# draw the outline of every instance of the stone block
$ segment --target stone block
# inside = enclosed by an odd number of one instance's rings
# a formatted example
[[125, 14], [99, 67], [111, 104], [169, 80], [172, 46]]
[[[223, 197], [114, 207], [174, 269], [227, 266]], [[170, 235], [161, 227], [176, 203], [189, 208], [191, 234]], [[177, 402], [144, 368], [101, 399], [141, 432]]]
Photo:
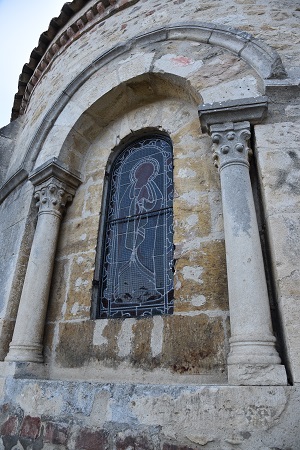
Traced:
[[263, 365], [232, 364], [234, 365], [228, 365], [228, 381], [230, 385], [234, 385], [269, 386], [274, 386], [279, 385], [283, 386], [287, 385], [287, 379], [285, 367], [282, 365], [267, 365], [261, 364]]
[[[202, 90], [228, 81], [236, 79], [237, 77], [256, 76], [255, 72], [249, 68], [249, 67], [244, 61], [233, 55], [225, 50], [219, 49], [215, 51], [209, 46], [204, 46], [209, 49], [203, 59], [204, 65], [196, 72], [188, 76], [188, 78], [192, 84], [197, 90], [200, 95]], [[202, 98], [201, 105], [203, 100]]]
[[132, 363], [135, 367], [139, 367], [149, 369], [153, 368], [157, 365], [157, 361], [152, 358], [151, 343], [151, 333], [153, 326], [153, 321], [148, 319], [139, 319], [133, 326], [133, 341], [130, 359]]
[[[194, 153], [190, 142], [184, 142], [188, 140], [183, 137], [183, 142], [174, 145], [174, 155], [175, 177], [174, 181], [175, 195], [175, 201], [182, 191], [192, 190], [196, 190], [203, 192], [220, 191], [220, 183], [217, 171], [213, 164], [211, 146], [209, 142], [205, 147], [203, 141], [199, 142], [196, 141], [196, 147]], [[190, 179], [189, 174], [195, 175]], [[179, 178], [176, 176], [177, 172], [180, 176]], [[186, 144], [188, 147], [188, 154], [187, 150]]]
[[271, 50], [263, 41], [257, 40], [252, 38], [249, 42], [244, 45], [239, 54], [242, 58], [250, 63], [252, 67], [256, 69], [261, 76], [261, 77], [265, 79], [278, 77], [279, 78], [284, 77], [286, 74], [285, 70], [279, 56], [276, 52]]
[[[96, 102], [96, 100], [100, 98], [112, 89], [113, 87], [118, 86], [119, 82], [117, 70], [113, 70], [111, 66], [110, 67], [106, 66], [99, 71], [90, 76], [86, 82], [82, 85], [80, 89], [75, 92], [72, 98], [77, 105], [85, 111]], [[96, 106], [94, 104], [93, 108]], [[93, 109], [91, 112], [93, 113]]]
[[19, 420], [17, 416], [11, 416], [7, 418], [4, 423], [1, 424], [0, 432], [1, 436], [12, 436], [17, 435], [18, 430], [19, 426]]
[[99, 182], [95, 176], [96, 181], [91, 180], [87, 180], [87, 182], [84, 208], [82, 214], [84, 218], [90, 216], [95, 215], [99, 216], [99, 214], [101, 207], [101, 203], [103, 188], [103, 180], [104, 176], [99, 175]]
[[164, 443], [163, 446], [163, 450], [194, 450], [194, 448], [189, 446], [185, 446], [174, 444]]
[[58, 243], [56, 256], [60, 258], [68, 256], [71, 254], [75, 254], [85, 252], [90, 252], [91, 250], [96, 248], [98, 235], [99, 216], [91, 216], [84, 219], [80, 218], [68, 221], [68, 220], [62, 222], [59, 241]]
[[226, 48], [230, 50], [238, 55], [245, 45], [250, 36], [245, 33], [243, 37], [241, 32], [239, 36], [238, 33], [231, 33], [226, 31], [220, 27], [213, 30], [212, 29], [212, 33], [209, 39], [210, 44], [219, 46], [224, 47], [224, 41], [226, 41]]
[[179, 316], [181, 315], [167, 316], [164, 319], [164, 337], [161, 361], [162, 366], [170, 369], [171, 371], [182, 374], [195, 374], [206, 373], [211, 370], [221, 371], [225, 369], [224, 334], [223, 324], [220, 318], [211, 318], [204, 314], [194, 316]]
[[186, 39], [192, 41], [203, 43], [207, 43], [211, 34], [212, 30], [211, 24], [207, 24], [207, 27], [203, 26], [204, 27], [199, 27], [195, 24], [187, 25], [189, 24], [183, 26], [178, 24], [179, 25], [172, 25], [168, 27], [168, 36], [169, 40], [173, 40], [179, 39], [177, 40]]
[[103, 360], [106, 364], [110, 365], [114, 365], [116, 361], [119, 361], [118, 353], [119, 353], [118, 341], [118, 337], [120, 333], [122, 325], [122, 320], [110, 319], [108, 320], [99, 320], [95, 321], [95, 328], [93, 338], [93, 342], [95, 346], [95, 357], [99, 360]]
[[20, 432], [20, 436], [27, 438], [34, 439], [35, 439], [39, 436], [41, 425], [41, 419], [38, 417], [25, 416], [22, 423]]
[[267, 215], [278, 214], [279, 212], [286, 213], [294, 213], [298, 211], [300, 206], [299, 167], [300, 169], [300, 151], [295, 149], [290, 149], [286, 152], [269, 150], [257, 148], [257, 161], [260, 179], [263, 189], [264, 207]]
[[260, 90], [257, 84], [257, 79], [252, 75], [247, 75], [241, 78], [230, 81], [226, 81], [219, 83], [217, 87], [215, 86], [205, 88], [201, 90], [201, 95], [203, 99], [204, 104], [208, 103], [221, 102], [229, 100], [236, 99], [254, 97], [259, 97], [261, 94]]
[[[228, 296], [226, 267], [224, 242], [219, 240], [209, 242], [201, 242], [196, 249], [194, 240], [194, 246], [189, 248], [184, 244], [178, 249], [178, 255], [175, 266], [175, 311], [180, 311], [182, 307], [182, 302], [191, 302], [189, 310], [220, 310], [224, 311], [228, 310]], [[204, 296], [205, 302], [202, 306], [192, 307], [194, 297]]]
[[62, 309], [63, 305], [66, 300], [68, 281], [69, 278], [70, 264], [69, 260], [65, 259], [61, 260], [56, 260], [54, 265], [53, 274], [50, 293], [49, 298], [47, 316], [47, 322], [54, 322], [62, 319]]
[[95, 395], [90, 416], [91, 423], [92, 423], [98, 428], [103, 427], [106, 422], [112, 422], [112, 413], [111, 408], [112, 404], [111, 399], [111, 393], [107, 390], [98, 390]]
[[281, 122], [283, 123], [255, 125], [255, 132], [256, 148], [260, 151], [271, 151], [269, 150], [284, 152], [287, 146], [288, 141], [288, 150], [299, 150], [299, 146], [298, 144], [300, 137], [300, 124], [296, 123], [288, 122]]
[[152, 62], [155, 54], [154, 52], [149, 53], [147, 52], [138, 52], [131, 54], [128, 58], [124, 59], [119, 59], [118, 64], [118, 68], [117, 70], [120, 82], [123, 82], [142, 74], [149, 72], [151, 69]]
[[76, 441], [74, 450], [97, 450], [101, 449], [105, 450], [109, 450], [108, 437], [108, 433], [103, 430], [95, 430], [87, 428], [82, 428], [79, 432]]
[[65, 126], [69, 127], [69, 129], [73, 128], [75, 123], [77, 122], [81, 115], [85, 112], [84, 109], [71, 99], [70, 99], [66, 106], [64, 108], [59, 115], [55, 122], [55, 125], [60, 126]]
[[129, 430], [124, 433], [120, 432], [119, 432], [116, 438], [115, 446], [116, 450], [128, 450], [129, 448], [143, 450], [155, 450], [154, 444], [155, 446], [155, 444], [152, 439], [152, 442], [149, 441], [147, 436], [145, 435], [137, 435], [133, 431], [131, 435]]
[[281, 316], [282, 325], [285, 338], [285, 343], [287, 354], [287, 359], [289, 363], [290, 375], [294, 383], [300, 383], [300, 364], [299, 360], [300, 344], [300, 333], [299, 326], [300, 314], [299, 310], [300, 302], [300, 296], [299, 294], [292, 297], [281, 297], [279, 300], [279, 308]]
[[171, 73], [178, 76], [182, 77], [186, 77], [195, 72], [199, 70], [199, 68], [203, 65], [203, 61], [201, 59], [195, 60], [193, 58], [189, 58], [181, 54], [169, 53], [165, 54], [155, 61], [154, 66], [154, 72], [162, 72]]
[[70, 266], [69, 278], [64, 317], [65, 320], [84, 319], [88, 319], [90, 316], [90, 311], [92, 295], [92, 282], [94, 273], [95, 259], [95, 253], [93, 252], [79, 254], [71, 259]]
[[134, 335], [133, 327], [135, 326], [136, 320], [135, 318], [126, 318], [128, 319], [122, 321], [122, 324], [120, 332], [118, 336], [118, 355], [121, 359], [123, 357], [127, 357], [131, 354], [132, 344], [133, 339]]
[[92, 343], [93, 339], [94, 321], [85, 321], [83, 322], [72, 322], [60, 323], [59, 328], [59, 333], [58, 344], [56, 348], [56, 360], [59, 365], [63, 367], [81, 367], [93, 357], [93, 351]]
[[300, 254], [300, 214], [282, 213], [284, 214], [278, 214], [268, 217], [267, 221], [272, 255], [272, 260], [275, 273], [276, 283], [280, 282], [280, 294], [289, 295], [285, 287], [285, 279], [287, 282], [287, 288], [289, 285], [289, 277], [297, 275], [298, 266]]
[[107, 161], [112, 149], [115, 144], [111, 145], [111, 141], [110, 143], [109, 139], [107, 144], [105, 137], [106, 135], [105, 131], [101, 136], [101, 150], [99, 149], [98, 142], [98, 138], [94, 145], [90, 146], [89, 151], [89, 155], [86, 159], [83, 168], [83, 172], [87, 177], [90, 176], [96, 177], [100, 183], [104, 178]]
[[39, 154], [34, 166], [34, 170], [39, 167], [50, 159], [54, 157], [59, 158], [59, 153], [62, 146], [70, 130], [69, 126], [63, 125], [57, 125], [53, 126], [50, 132], [47, 136], [46, 142], [44, 143], [42, 151]]
[[185, 190], [179, 197], [174, 199], [174, 242], [175, 246], [180, 245], [187, 242], [191, 242], [205, 236], [209, 235], [211, 231], [211, 212], [207, 194], [196, 190]]
[[54, 351], [54, 346], [55, 334], [57, 327], [58, 326], [52, 323], [46, 323], [45, 326], [43, 342], [43, 352], [44, 362], [47, 363], [51, 363], [49, 362], [53, 359]]
[[66, 447], [67, 446], [68, 436], [68, 425], [66, 424], [63, 425], [58, 423], [51, 422], [47, 422], [45, 425], [45, 429], [44, 442], [46, 443], [50, 443], [56, 445], [61, 445]]
[[[60, 160], [64, 162], [71, 170], [75, 170], [80, 173], [87, 150], [90, 144], [89, 140], [78, 131], [73, 129], [71, 133], [67, 134], [64, 141], [61, 151], [59, 155]], [[55, 140], [55, 136], [53, 136], [54, 142]], [[52, 145], [56, 145], [55, 143]]]
[[[141, 107], [137, 107], [127, 114], [125, 119], [119, 121], [119, 127], [118, 134], [122, 140], [133, 132], [137, 132], [141, 129], [153, 126], [160, 128], [163, 120], [161, 106], [163, 106], [164, 102], [160, 102], [148, 105], [144, 105]], [[146, 85], [143, 89], [151, 91], [151, 87]], [[168, 121], [165, 119], [166, 123]]]
[[[259, 447], [263, 434], [265, 443], [271, 447], [281, 442], [281, 436], [277, 434], [279, 421], [285, 420], [284, 410], [289, 403], [288, 396], [288, 388], [280, 387], [228, 387], [204, 386], [190, 391], [185, 390], [179, 394], [175, 388], [172, 394], [168, 393], [152, 398], [146, 395], [135, 396], [132, 409], [140, 424], [154, 426], [161, 426], [162, 433], [177, 445], [187, 445], [188, 438], [191, 443], [198, 446], [207, 444], [213, 449], [226, 448], [229, 443], [234, 441], [233, 436], [239, 437], [239, 444], [248, 449]], [[273, 425], [277, 430], [274, 434]], [[178, 423], [182, 424], [179, 428]]]

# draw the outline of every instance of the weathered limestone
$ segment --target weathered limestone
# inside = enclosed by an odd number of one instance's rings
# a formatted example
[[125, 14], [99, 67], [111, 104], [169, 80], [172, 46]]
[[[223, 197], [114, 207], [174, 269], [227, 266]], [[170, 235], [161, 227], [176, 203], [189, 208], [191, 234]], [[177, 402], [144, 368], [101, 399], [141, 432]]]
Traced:
[[57, 240], [62, 216], [67, 203], [71, 201], [74, 195], [80, 179], [58, 164], [57, 160], [52, 160], [31, 174], [30, 179], [35, 187], [34, 197], [37, 201], [37, 205], [39, 209], [39, 216], [30, 255], [13, 336], [8, 355], [5, 361], [16, 361], [43, 362], [42, 352], [43, 348], [42, 343], [44, 331], [44, 326], [53, 267]]
[[299, 309], [300, 289], [300, 268], [299, 264], [300, 250], [300, 217], [299, 213], [300, 203], [300, 187], [299, 183], [300, 151], [299, 147], [300, 123], [284, 122], [280, 124], [258, 125], [255, 130], [257, 164], [262, 186], [263, 201], [265, 209], [265, 222], [270, 238], [270, 247], [271, 251], [274, 277], [276, 281], [276, 298], [282, 325], [291, 378], [295, 382], [300, 382], [300, 371], [299, 348], [300, 344], [299, 329], [300, 313]]
[[[51, 377], [62, 379], [77, 378], [131, 382], [182, 382], [186, 379], [191, 383], [227, 383], [226, 358], [228, 346], [228, 300], [223, 227], [214, 222], [221, 217], [222, 210], [219, 200], [219, 184], [218, 175], [210, 161], [209, 137], [201, 135], [196, 106], [179, 99], [154, 101], [128, 112], [113, 122], [98, 136], [90, 147], [80, 171], [85, 180], [79, 188], [61, 227], [50, 294], [45, 337], [45, 361], [51, 372]], [[174, 278], [176, 305], [174, 315], [129, 321], [125, 324], [118, 320], [90, 320], [91, 292], [95, 267], [95, 249], [97, 241], [103, 184], [103, 170], [115, 146], [116, 136], [121, 140], [142, 129], [152, 128], [158, 125], [169, 132], [174, 146], [174, 165], [176, 197], [174, 201], [174, 241], [176, 248], [176, 270]], [[145, 86], [134, 85], [136, 93], [143, 95]], [[160, 90], [168, 91], [168, 84], [157, 84]], [[76, 143], [72, 150], [72, 156], [80, 144]], [[107, 106], [115, 101], [110, 97]], [[198, 166], [194, 161], [202, 161]]]
[[[299, 167], [300, 94], [299, 11], [296, 2], [233, 0], [222, 2], [209, 0], [146, 0], [75, 0], [64, 5], [60, 18], [51, 21], [49, 33], [44, 33], [21, 78], [18, 99], [21, 115], [16, 131], [0, 130], [2, 152], [0, 230], [0, 301], [5, 305], [0, 314], [2, 356], [7, 354], [20, 299], [35, 228], [31, 182], [25, 182], [28, 173], [55, 157], [84, 178], [60, 225], [49, 298], [36, 298], [47, 277], [60, 218], [40, 213], [37, 233], [41, 255], [50, 254], [49, 261], [33, 273], [32, 255], [25, 286], [18, 326], [23, 326], [25, 350], [16, 329], [17, 347], [9, 353], [23, 354], [24, 361], [0, 362], [0, 449], [24, 448], [113, 449], [138, 448], [142, 450], [238, 449], [245, 450], [298, 449], [300, 440], [298, 412], [300, 371], [299, 344], [300, 297], [299, 284]], [[134, 320], [92, 320], [91, 313], [92, 289], [99, 263], [96, 253], [102, 199], [105, 195], [105, 172], [120, 144], [144, 132], [168, 133], [174, 146], [174, 314]], [[262, 199], [259, 232], [267, 240], [267, 274], [273, 277], [271, 305], [274, 311], [273, 326], [292, 386], [271, 386], [287, 382], [275, 348], [248, 171], [248, 146], [244, 120], [255, 126], [251, 145], [254, 150]], [[229, 146], [228, 154], [219, 153], [220, 176], [212, 164], [209, 133], [216, 124], [215, 132], [222, 135], [216, 150]], [[206, 113], [206, 132], [201, 134], [196, 106], [203, 103], [202, 120]], [[26, 351], [40, 361], [42, 343], [44, 363], [26, 362]], [[48, 244], [43, 227], [52, 225], [52, 246]], [[224, 219], [230, 261], [226, 265]], [[43, 342], [43, 312], [48, 300]], [[226, 267], [229, 275], [230, 307], [229, 311]], [[266, 100], [259, 96], [268, 94], [269, 106], [266, 118]], [[233, 148], [239, 143], [245, 146], [243, 153]], [[243, 229], [249, 211], [249, 230]], [[263, 386], [241, 386], [240, 384], [270, 384]], [[237, 134], [232, 140], [227, 138], [228, 132]], [[237, 223], [232, 216], [233, 209], [239, 217]], [[233, 342], [229, 342], [231, 320]]]
[[[22, 443], [26, 442], [26, 449], [37, 448], [46, 450], [59, 449], [112, 449], [121, 450], [135, 448], [142, 450], [198, 450], [207, 448], [211, 450], [229, 449], [250, 450], [299, 449], [299, 412], [300, 390], [298, 386], [213, 386], [156, 384], [112, 383], [87, 382], [79, 381], [10, 379], [9, 383], [2, 385], [0, 380], [0, 401], [2, 424], [1, 430], [4, 443], [15, 443], [14, 447], [0, 445], [2, 449], [21, 448]], [[6, 398], [12, 399], [10, 404], [4, 404]]]
[[[267, 385], [286, 384], [287, 380], [284, 367], [280, 363], [280, 359], [275, 346], [275, 338], [273, 334], [267, 288], [262, 253], [249, 172], [248, 156], [251, 151], [247, 144], [251, 135], [249, 121], [242, 122], [230, 122], [212, 125], [209, 127], [214, 145], [214, 156], [215, 164], [219, 169], [221, 184], [225, 239], [231, 328], [230, 351], [228, 358], [228, 379], [230, 384], [259, 385]], [[225, 108], [223, 119], [237, 115], [237, 107], [233, 109], [229, 107]], [[255, 114], [255, 107], [250, 109], [255, 121], [261, 114], [261, 104], [259, 110]], [[207, 119], [208, 110], [205, 106], [203, 115]], [[215, 111], [212, 105], [211, 114], [215, 116]], [[210, 121], [206, 120], [205, 125]]]

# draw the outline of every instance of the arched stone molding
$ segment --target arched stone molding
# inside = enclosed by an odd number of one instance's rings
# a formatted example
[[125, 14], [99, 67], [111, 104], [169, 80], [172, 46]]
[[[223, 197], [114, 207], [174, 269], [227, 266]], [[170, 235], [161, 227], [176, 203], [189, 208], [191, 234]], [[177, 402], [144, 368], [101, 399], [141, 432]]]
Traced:
[[[19, 169], [29, 172], [34, 168], [35, 162], [46, 139], [54, 124], [59, 123], [59, 118], [63, 119], [62, 112], [68, 112], [77, 115], [70, 126], [70, 130], [86, 109], [78, 107], [75, 103], [71, 103], [74, 99], [74, 95], [84, 86], [90, 78], [119, 57], [126, 57], [135, 49], [146, 44], [164, 43], [170, 41], [191, 41], [220, 47], [236, 55], [254, 69], [261, 80], [281, 78], [285, 76], [285, 70], [278, 54], [267, 45], [249, 34], [232, 28], [208, 23], [183, 23], [162, 27], [136, 36], [124, 43], [118, 44], [102, 54], [83, 69], [61, 92], [45, 114], [28, 145], [25, 158]], [[0, 199], [5, 198], [16, 186], [15, 176], [11, 173], [9, 183], [5, 185], [5, 192], [0, 192]], [[111, 89], [119, 85], [119, 80], [111, 80]], [[151, 67], [143, 72], [151, 72]], [[135, 73], [132, 77], [140, 75], [142, 73]], [[33, 90], [30, 95], [35, 95]], [[106, 92], [102, 92], [98, 98]], [[56, 156], [52, 154], [48, 157]]]
[[[106, 128], [108, 124], [121, 117], [133, 109], [165, 99], [176, 99], [185, 101], [193, 106], [197, 111], [197, 106], [201, 100], [200, 96], [184, 78], [167, 73], [159, 74], [150, 72], [125, 81], [107, 92], [90, 106], [90, 97], [78, 92], [64, 110], [56, 123], [61, 124], [67, 123], [67, 128], [62, 128], [60, 133], [55, 133], [47, 138], [36, 161], [38, 167], [52, 149], [58, 150], [55, 156], [75, 170], [81, 171], [81, 163], [87, 150], [97, 135]], [[75, 123], [68, 122], [69, 118], [74, 121], [74, 110], [76, 115], [80, 114]], [[123, 138], [117, 135], [116, 140]]]
[[285, 73], [281, 60], [278, 54], [268, 46], [262, 42], [252, 37], [250, 34], [219, 25], [195, 23], [196, 24], [180, 24], [168, 26], [139, 35], [124, 43], [116, 45], [101, 55], [81, 71], [59, 96], [54, 104], [45, 115], [43, 121], [31, 142], [27, 152], [27, 157], [33, 150], [33, 155], [37, 154], [49, 131], [63, 110], [77, 91], [87, 82], [90, 77], [102, 68], [121, 56], [129, 55], [133, 49], [146, 43], [152, 43], [165, 42], [171, 40], [188, 40], [200, 43], [219, 46], [237, 55], [255, 69], [261, 79], [276, 78], [282, 77]]
[[[210, 23], [179, 23], [152, 30], [152, 31], [138, 35], [125, 43], [114, 47], [110, 50], [102, 55], [99, 59], [108, 58], [116, 52], [121, 52], [141, 43], [144, 41], [149, 42], [159, 42], [173, 39], [186, 40], [193, 40], [196, 42], [220, 46], [237, 54], [256, 70], [263, 79], [281, 78], [285, 77], [286, 73], [281, 60], [278, 54], [268, 46], [248, 33], [233, 28]], [[77, 40], [86, 30], [86, 24], [88, 29], [99, 22], [91, 23], [97, 14], [103, 14], [103, 11], [95, 10], [89, 10], [90, 14], [85, 13], [83, 21], [83, 17], [58, 36], [58, 37], [45, 54], [29, 80], [25, 89], [20, 110], [20, 114], [24, 113], [35, 86], [43, 75], [49, 68], [57, 55], [61, 56], [62, 52], [72, 43], [75, 35]], [[74, 30], [75, 25], [76, 33]]]

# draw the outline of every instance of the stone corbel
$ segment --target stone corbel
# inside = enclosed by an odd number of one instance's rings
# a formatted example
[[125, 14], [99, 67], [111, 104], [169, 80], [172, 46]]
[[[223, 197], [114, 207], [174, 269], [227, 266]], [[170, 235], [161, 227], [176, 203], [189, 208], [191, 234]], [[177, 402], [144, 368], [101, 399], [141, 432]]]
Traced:
[[80, 175], [72, 173], [55, 158], [54, 158], [37, 169], [28, 177], [35, 187], [34, 194], [38, 209], [38, 219], [28, 264], [21, 297], [13, 337], [5, 361], [17, 361], [38, 363], [43, 362], [43, 342], [44, 328], [55, 255], [61, 220], [67, 204], [71, 202], [80, 183]]
[[267, 101], [265, 97], [250, 99], [244, 99], [240, 101], [216, 103], [211, 105], [204, 105], [200, 107], [199, 113], [202, 130], [210, 134], [213, 142], [213, 156], [215, 164], [219, 171], [221, 183], [228, 283], [231, 331], [230, 350], [228, 358], [228, 380], [230, 384], [239, 385], [283, 385], [287, 384], [286, 372], [275, 347], [275, 338], [273, 334], [267, 287], [262, 252], [249, 172], [249, 162], [248, 158], [250, 151], [249, 142], [251, 135], [250, 124], [258, 123], [266, 114], [267, 108]]

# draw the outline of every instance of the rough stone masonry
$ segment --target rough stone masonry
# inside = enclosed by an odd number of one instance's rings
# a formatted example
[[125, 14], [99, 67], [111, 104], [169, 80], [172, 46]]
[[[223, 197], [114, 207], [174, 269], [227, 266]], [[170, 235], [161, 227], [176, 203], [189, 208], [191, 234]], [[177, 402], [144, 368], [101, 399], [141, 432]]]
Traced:
[[[300, 450], [300, 431], [298, 422], [300, 369], [299, 213], [300, 57], [299, 7], [292, 1], [202, 0], [176, 0], [160, 2], [155, 0], [75, 1], [64, 4], [59, 17], [52, 20], [24, 67], [13, 103], [12, 122], [0, 130], [0, 449], [90, 450], [111, 449], [195, 450], [199, 449]], [[109, 172], [115, 156], [132, 140], [153, 134], [168, 136], [173, 144], [174, 188], [173, 211], [174, 275], [174, 314], [135, 319], [98, 319], [95, 289], [99, 276]]]

